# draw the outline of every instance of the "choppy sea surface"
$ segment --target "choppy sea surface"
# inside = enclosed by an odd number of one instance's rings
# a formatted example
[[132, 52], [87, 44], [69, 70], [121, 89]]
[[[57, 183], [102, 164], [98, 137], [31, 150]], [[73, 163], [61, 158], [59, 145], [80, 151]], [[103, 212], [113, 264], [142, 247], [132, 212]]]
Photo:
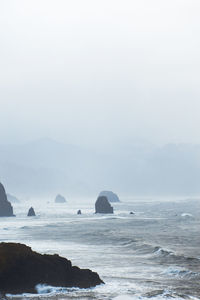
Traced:
[[[119, 203], [113, 203], [114, 211], [113, 215], [94, 214], [94, 207], [95, 199], [72, 199], [63, 204], [56, 204], [50, 199], [34, 199], [13, 205], [16, 218], [0, 218], [0, 240], [6, 242], [17, 242], [24, 243], [32, 247], [32, 249], [41, 253], [58, 254], [71, 260], [72, 264], [84, 268], [89, 268], [98, 273], [106, 284], [89, 289], [65, 288], [59, 287], [37, 286], [38, 294], [34, 295], [29, 294], [19, 295], [7, 295], [7, 299], [59, 300], [70, 299], [122, 300], [139, 299], [200, 299], [200, 200], [194, 199], [173, 198], [169, 199], [150, 199], [128, 198]], [[26, 217], [29, 206], [34, 206], [37, 217]], [[78, 208], [82, 210], [82, 215], [77, 215]], [[131, 210], [135, 214], [130, 214]]]

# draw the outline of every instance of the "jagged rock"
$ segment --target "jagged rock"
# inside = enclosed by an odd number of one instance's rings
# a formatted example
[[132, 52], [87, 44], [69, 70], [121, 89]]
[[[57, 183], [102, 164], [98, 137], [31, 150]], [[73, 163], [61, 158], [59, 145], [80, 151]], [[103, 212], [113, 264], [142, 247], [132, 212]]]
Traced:
[[23, 293], [36, 293], [35, 285], [40, 284], [45, 284], [53, 286], [86, 288], [93, 287], [102, 283], [103, 283], [98, 274], [88, 269], [81, 269], [75, 266], [72, 266], [71, 261], [56, 254], [52, 255], [48, 255], [46, 254], [42, 255], [34, 251], [29, 247], [23, 244], [15, 243], [0, 243], [0, 293], [10, 293], [14, 294]]
[[134, 212], [131, 211], [130, 214], [133, 215], [134, 215]]
[[13, 211], [13, 209], [11, 203], [7, 200], [7, 196], [3, 185], [0, 182], [0, 217], [6, 216], [6, 217], [10, 216], [14, 216]]
[[108, 213], [112, 214], [113, 212], [113, 208], [110, 204], [106, 196], [99, 196], [95, 204], [95, 213]]
[[66, 201], [66, 200], [62, 195], [58, 194], [55, 199], [55, 202], [58, 203], [65, 203]]
[[78, 210], [77, 213], [78, 215], [82, 214], [81, 210]]
[[18, 199], [14, 196], [10, 194], [7, 193], [7, 200], [12, 203], [20, 203], [19, 199]]
[[28, 212], [27, 216], [36, 216], [35, 212], [33, 207], [31, 207]]
[[99, 196], [106, 196], [109, 202], [120, 202], [119, 197], [116, 195], [118, 194], [116, 194], [111, 191], [103, 191], [101, 192], [100, 192]]

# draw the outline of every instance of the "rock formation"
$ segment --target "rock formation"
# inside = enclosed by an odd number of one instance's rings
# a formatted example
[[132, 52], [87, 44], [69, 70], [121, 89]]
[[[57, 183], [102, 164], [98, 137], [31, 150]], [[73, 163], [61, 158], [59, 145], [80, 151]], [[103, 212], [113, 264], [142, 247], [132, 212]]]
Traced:
[[99, 196], [95, 204], [95, 213], [108, 213], [112, 214], [113, 212], [113, 208], [110, 204], [107, 198], [108, 197], [103, 196]]
[[44, 284], [63, 287], [73, 287], [86, 288], [93, 287], [102, 283], [103, 283], [98, 274], [88, 269], [81, 269], [75, 266], [72, 266], [71, 261], [56, 254], [52, 255], [48, 255], [46, 254], [42, 255], [34, 251], [29, 247], [23, 244], [15, 243], [0, 243], [0, 293], [10, 293], [14, 294], [30, 292], [31, 293], [36, 293], [35, 286], [38, 284]]
[[19, 199], [18, 199], [14, 196], [10, 194], [7, 193], [7, 198], [9, 202], [14, 203], [20, 203]]
[[106, 196], [109, 202], [120, 202], [119, 197], [116, 195], [118, 194], [116, 194], [111, 191], [103, 191], [101, 192], [100, 192], [99, 196]]
[[6, 193], [3, 185], [0, 182], [0, 217], [6, 216], [6, 217], [10, 216], [14, 216], [13, 213], [13, 209], [10, 202], [7, 199]]
[[28, 212], [27, 216], [36, 216], [35, 212], [33, 207], [31, 207]]
[[62, 195], [58, 194], [55, 199], [55, 203], [65, 203], [66, 201], [66, 200]]
[[82, 214], [81, 210], [78, 210], [77, 213], [78, 215]]

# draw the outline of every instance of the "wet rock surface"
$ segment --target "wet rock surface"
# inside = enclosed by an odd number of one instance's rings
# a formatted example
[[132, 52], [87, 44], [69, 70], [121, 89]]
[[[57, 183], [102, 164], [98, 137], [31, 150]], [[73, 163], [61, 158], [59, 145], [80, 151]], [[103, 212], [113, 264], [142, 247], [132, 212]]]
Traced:
[[41, 284], [45, 284], [54, 286], [73, 287], [86, 288], [93, 287], [102, 283], [103, 283], [98, 274], [88, 269], [81, 269], [75, 266], [72, 266], [71, 261], [56, 254], [52, 255], [42, 254], [35, 252], [29, 247], [23, 244], [15, 243], [0, 243], [0, 293], [8, 293], [15, 294], [28, 292], [31, 293], [36, 293], [35, 285]]

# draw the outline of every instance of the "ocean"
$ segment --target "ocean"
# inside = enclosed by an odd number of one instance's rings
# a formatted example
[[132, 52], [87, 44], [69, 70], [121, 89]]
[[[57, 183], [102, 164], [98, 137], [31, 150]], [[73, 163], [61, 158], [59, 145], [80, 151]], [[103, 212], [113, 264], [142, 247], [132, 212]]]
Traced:
[[[165, 199], [159, 198], [138, 198], [130, 197], [122, 199], [120, 203], [111, 203], [115, 210], [113, 215], [94, 214], [95, 199], [71, 199], [66, 203], [60, 204], [54, 203], [53, 199], [34, 199], [17, 204], [13, 204], [14, 212], [17, 217], [5, 218], [0, 218], [0, 234], [1, 242], [19, 242], [31, 246], [33, 250], [43, 253], [58, 254], [71, 260], [72, 264], [84, 268], [88, 268], [98, 273], [105, 284], [89, 289], [85, 289], [42, 286], [37, 286], [38, 294], [6, 295], [7, 299], [59, 300], [70, 299], [122, 300], [139, 299], [200, 299], [200, 200], [173, 197]], [[36, 217], [26, 217], [29, 206], [33, 206], [37, 215]], [[82, 211], [82, 215], [77, 215], [78, 208]], [[130, 214], [131, 210], [135, 214]]]

